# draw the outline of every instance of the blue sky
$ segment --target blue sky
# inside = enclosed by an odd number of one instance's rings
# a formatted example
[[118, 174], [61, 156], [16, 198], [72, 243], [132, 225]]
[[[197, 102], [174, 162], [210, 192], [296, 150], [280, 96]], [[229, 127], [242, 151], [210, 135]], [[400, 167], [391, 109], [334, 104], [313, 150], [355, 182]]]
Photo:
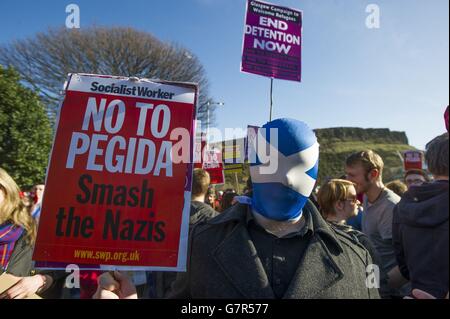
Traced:
[[[449, 0], [272, 0], [273, 3], [303, 10], [303, 71], [301, 83], [278, 80], [274, 81], [274, 117], [292, 117], [306, 122], [312, 128], [347, 126], [370, 128], [387, 128], [398, 131], [406, 131], [411, 145], [421, 148], [433, 137], [445, 131], [443, 112], [449, 102]], [[196, 54], [205, 67], [210, 83], [210, 92], [216, 101], [224, 101], [226, 105], [217, 109], [217, 126], [223, 130], [227, 127], [241, 127], [246, 128], [247, 124], [261, 125], [269, 120], [269, 79], [255, 75], [239, 73], [244, 23], [245, 0], [140, 0], [118, 1], [107, 0], [85, 1], [43, 1], [7, 0], [0, 2], [0, 45], [16, 39], [31, 36], [50, 27], [63, 26], [67, 15], [64, 10], [68, 4], [74, 3], [80, 6], [82, 28], [93, 24], [128, 26], [152, 33], [162, 40], [181, 44]], [[364, 23], [368, 14], [365, 10], [369, 3], [378, 4], [381, 14], [380, 29], [368, 29]]]

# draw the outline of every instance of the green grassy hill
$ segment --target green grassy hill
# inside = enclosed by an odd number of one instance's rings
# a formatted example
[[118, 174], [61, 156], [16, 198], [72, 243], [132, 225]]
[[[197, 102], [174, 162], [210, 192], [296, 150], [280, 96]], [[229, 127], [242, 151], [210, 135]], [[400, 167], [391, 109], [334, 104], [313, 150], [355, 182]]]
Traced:
[[408, 144], [408, 140], [404, 132], [394, 132], [387, 129], [376, 129], [344, 128], [339, 128], [319, 129], [315, 130], [320, 146], [319, 171], [319, 182], [327, 178], [334, 177], [338, 177], [344, 173], [344, 164], [347, 156], [354, 152], [371, 149], [379, 154], [383, 159], [385, 166], [383, 177], [384, 181], [387, 182], [402, 177], [403, 173], [403, 163], [401, 157], [403, 151], [416, 149]]
[[[383, 177], [384, 183], [395, 179], [402, 178], [403, 174], [403, 163], [401, 157], [402, 152], [408, 150], [415, 150], [415, 148], [409, 145], [406, 134], [403, 132], [390, 131], [389, 129], [369, 129], [346, 127], [338, 127], [334, 128], [318, 129], [314, 130], [318, 139], [320, 146], [319, 171], [319, 183], [328, 178], [337, 178], [344, 174], [344, 168], [345, 160], [351, 153], [363, 150], [371, 149], [379, 154], [383, 159], [385, 166]], [[216, 187], [219, 189], [236, 188], [236, 178], [235, 174], [225, 174], [226, 184], [222, 186]], [[249, 175], [247, 163], [242, 174], [237, 174], [237, 179], [241, 192], [245, 186], [245, 182]]]

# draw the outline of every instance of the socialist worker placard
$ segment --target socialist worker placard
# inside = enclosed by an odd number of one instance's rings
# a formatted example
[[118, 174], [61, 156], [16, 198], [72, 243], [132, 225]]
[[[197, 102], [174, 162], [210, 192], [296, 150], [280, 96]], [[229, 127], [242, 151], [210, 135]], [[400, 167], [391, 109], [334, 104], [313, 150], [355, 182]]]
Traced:
[[58, 123], [46, 179], [46, 187], [33, 259], [37, 261], [83, 264], [143, 267], [150, 270], [176, 270], [181, 271], [185, 269], [188, 231], [193, 148], [192, 140], [195, 116], [195, 108], [198, 90], [195, 84], [164, 82], [95, 75], [71, 74], [66, 87], [65, 98], [60, 110]]

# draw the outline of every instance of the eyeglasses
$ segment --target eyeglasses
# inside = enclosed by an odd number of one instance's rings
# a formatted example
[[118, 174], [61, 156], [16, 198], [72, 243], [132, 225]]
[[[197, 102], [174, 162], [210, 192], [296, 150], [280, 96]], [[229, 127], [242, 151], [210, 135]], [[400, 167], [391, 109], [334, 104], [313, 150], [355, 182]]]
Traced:
[[406, 184], [409, 185], [423, 184], [426, 181], [422, 179], [406, 179]]
[[348, 201], [352, 203], [353, 204], [355, 204], [360, 203], [358, 199], [355, 197], [353, 198], [345, 199], [342, 201]]

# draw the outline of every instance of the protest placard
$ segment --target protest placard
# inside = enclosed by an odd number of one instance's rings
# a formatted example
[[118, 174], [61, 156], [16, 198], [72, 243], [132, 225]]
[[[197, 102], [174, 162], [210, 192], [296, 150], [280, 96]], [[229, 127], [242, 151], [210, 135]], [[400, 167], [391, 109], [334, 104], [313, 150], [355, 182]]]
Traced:
[[417, 169], [421, 170], [423, 167], [423, 154], [421, 151], [409, 150], [411, 151], [406, 151], [403, 153], [404, 159], [404, 167], [405, 171], [413, 169]]
[[229, 174], [233, 173], [242, 174], [244, 169], [244, 167], [242, 163], [237, 163], [239, 164], [226, 164], [224, 165], [224, 169], [225, 173]]
[[222, 152], [219, 147], [207, 143], [206, 134], [202, 133], [197, 136], [195, 145], [194, 156], [195, 168], [199, 168], [205, 170], [210, 176], [210, 185], [221, 185], [225, 183], [224, 168], [222, 157]]
[[280, 6], [260, 1], [248, 0], [247, 5], [242, 54], [241, 71], [260, 75], [268, 77], [294, 81], [301, 81], [301, 48], [302, 12], [294, 9]]
[[245, 140], [246, 139], [242, 138], [241, 139], [237, 139], [225, 141], [223, 144], [222, 151], [223, 149], [223, 155], [224, 163], [228, 164], [235, 163], [244, 163], [245, 159], [245, 153], [244, 155], [245, 147]]
[[154, 81], [82, 74], [71, 74], [66, 87], [65, 97], [61, 107], [46, 179], [46, 187], [33, 259], [37, 261], [100, 265], [135, 267], [151, 270], [185, 270], [188, 231], [192, 166], [195, 107], [198, 91], [195, 84]]
[[204, 149], [203, 156], [203, 163], [202, 168], [208, 172], [210, 176], [210, 185], [221, 185], [225, 183], [224, 168], [222, 157], [222, 152], [219, 148], [210, 146]]
[[245, 159], [245, 155], [243, 151], [243, 145], [245, 146], [245, 139], [240, 139], [238, 140], [230, 140], [225, 142], [223, 148], [224, 170], [226, 174], [232, 174], [230, 173], [237, 174], [242, 173], [244, 168], [243, 164]]

